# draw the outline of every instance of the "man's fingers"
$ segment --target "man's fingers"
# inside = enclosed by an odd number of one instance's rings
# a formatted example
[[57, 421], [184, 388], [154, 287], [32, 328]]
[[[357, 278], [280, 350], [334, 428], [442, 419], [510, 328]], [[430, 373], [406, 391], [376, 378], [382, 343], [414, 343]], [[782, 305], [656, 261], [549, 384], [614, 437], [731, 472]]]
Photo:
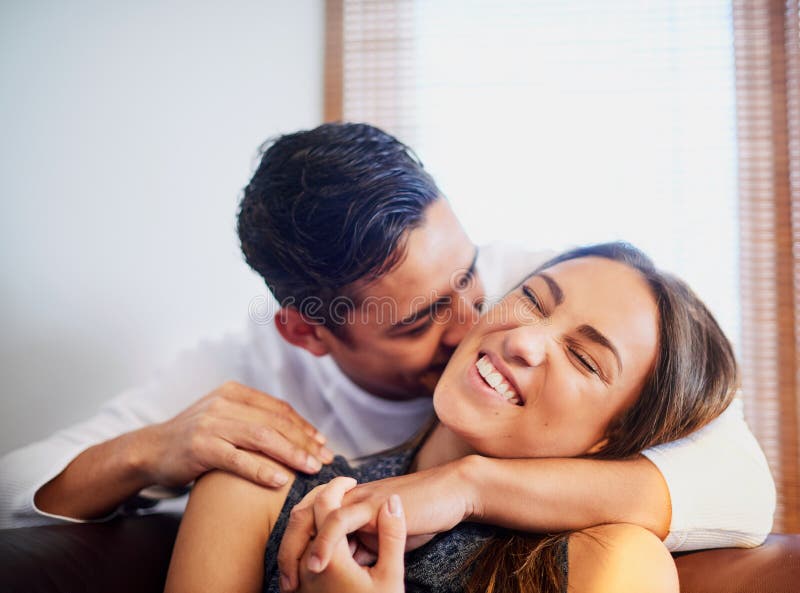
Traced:
[[406, 530], [405, 515], [403, 511], [401, 499], [398, 495], [393, 494], [382, 507], [378, 519], [378, 560], [373, 570], [382, 578], [394, 582], [402, 580], [404, 575], [404, 556], [406, 537]]
[[324, 463], [330, 463], [333, 459], [333, 453], [306, 432], [289, 417], [279, 411], [269, 411], [259, 408], [255, 408], [242, 401], [228, 400], [222, 400], [216, 407], [209, 410], [212, 418], [221, 419], [237, 420], [255, 425], [262, 425], [277, 430], [289, 440], [312, 454]]
[[313, 438], [320, 444], [324, 444], [327, 440], [314, 426], [294, 410], [292, 406], [283, 400], [271, 396], [265, 393], [233, 381], [229, 381], [220, 388], [221, 392], [230, 399], [276, 414], [284, 415], [297, 425], [308, 435]]
[[317, 527], [317, 534], [309, 549], [310, 553], [309, 557], [308, 568], [311, 572], [319, 573], [326, 568], [336, 546], [347, 534], [352, 533], [371, 521], [374, 516], [373, 508], [368, 504], [363, 503], [342, 508], [331, 511], [322, 525]]
[[316, 473], [322, 468], [323, 459], [330, 462], [329, 456], [319, 453], [319, 446], [303, 435], [301, 438], [306, 441], [305, 445], [311, 449], [305, 448], [290, 438], [281, 430], [273, 426], [234, 419], [220, 419], [215, 421], [212, 429], [218, 433], [220, 437], [239, 448], [261, 453], [299, 471], [310, 473]]
[[276, 463], [261, 455], [235, 447], [229, 443], [224, 443], [214, 449], [211, 462], [212, 466], [232, 473], [257, 484], [272, 488], [277, 488], [286, 484], [290, 478], [286, 470]]

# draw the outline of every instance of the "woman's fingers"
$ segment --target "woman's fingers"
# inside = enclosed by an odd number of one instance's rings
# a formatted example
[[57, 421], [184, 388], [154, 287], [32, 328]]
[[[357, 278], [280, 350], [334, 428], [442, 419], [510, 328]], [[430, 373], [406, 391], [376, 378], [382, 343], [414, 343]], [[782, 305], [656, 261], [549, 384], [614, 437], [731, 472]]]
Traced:
[[356, 486], [357, 482], [354, 478], [348, 477], [336, 477], [325, 485], [318, 493], [314, 502], [314, 517], [316, 526], [321, 526], [325, 521], [330, 513], [335, 510], [341, 508], [343, 499], [345, 494]]
[[379, 580], [390, 582], [402, 582], [404, 575], [404, 557], [406, 538], [406, 530], [405, 515], [403, 511], [401, 499], [394, 493], [382, 507], [378, 519], [378, 560], [374, 570]]
[[348, 534], [354, 532], [375, 519], [375, 513], [372, 505], [365, 503], [360, 503], [331, 511], [322, 525], [318, 526], [317, 534], [309, 548], [310, 552], [307, 567], [311, 572], [318, 573], [322, 571], [327, 567], [336, 545]]
[[314, 518], [313, 502], [321, 487], [317, 487], [313, 490], [297, 505], [290, 512], [286, 530], [281, 541], [277, 559], [280, 577], [280, 587], [283, 592], [295, 591], [299, 582], [299, 563], [310, 542], [316, 533]]
[[318, 486], [306, 495], [302, 501], [292, 509], [278, 554], [278, 563], [282, 591], [293, 591], [299, 582], [299, 563], [311, 540], [316, 532], [316, 526], [326, 519], [330, 512], [341, 507], [342, 500], [345, 494], [358, 484], [355, 479], [347, 477], [337, 477], [326, 484]]

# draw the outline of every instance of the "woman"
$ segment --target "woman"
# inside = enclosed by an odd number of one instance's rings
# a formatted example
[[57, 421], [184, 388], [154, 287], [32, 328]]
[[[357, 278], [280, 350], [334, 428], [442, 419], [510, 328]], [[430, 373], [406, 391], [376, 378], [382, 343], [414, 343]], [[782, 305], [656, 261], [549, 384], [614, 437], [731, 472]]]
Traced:
[[[420, 445], [394, 455], [378, 456], [356, 470], [339, 458], [317, 477], [302, 476], [279, 491], [267, 491], [226, 474], [212, 473], [195, 487], [177, 540], [166, 591], [260, 591], [278, 591], [276, 552], [292, 506], [317, 485], [336, 476], [352, 476], [364, 481], [427, 469], [475, 454], [504, 458], [565, 456], [627, 457], [649, 447], [683, 437], [718, 416], [730, 402], [736, 385], [736, 366], [730, 345], [707, 309], [683, 283], [657, 271], [644, 255], [626, 244], [614, 243], [573, 250], [546, 263], [489, 311], [461, 342], [436, 386], [434, 404], [439, 421]], [[574, 571], [572, 543], [584, 540], [564, 534], [533, 543], [521, 535], [501, 533], [484, 525], [462, 524], [406, 556], [406, 590], [484, 590], [500, 583], [496, 590], [518, 589], [566, 590], [568, 565], [570, 590], [590, 590]], [[335, 590], [331, 581], [310, 579], [315, 590]], [[381, 581], [380, 586], [402, 590], [396, 570], [392, 582]], [[645, 559], [659, 563], [658, 552]], [[397, 516], [386, 508], [383, 517]]]

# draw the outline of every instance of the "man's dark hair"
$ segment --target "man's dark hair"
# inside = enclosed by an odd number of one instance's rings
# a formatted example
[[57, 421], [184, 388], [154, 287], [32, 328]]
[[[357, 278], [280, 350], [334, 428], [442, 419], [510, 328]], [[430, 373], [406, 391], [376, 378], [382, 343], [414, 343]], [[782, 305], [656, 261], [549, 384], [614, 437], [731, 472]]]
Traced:
[[387, 133], [367, 124], [333, 123], [269, 140], [261, 148], [261, 162], [244, 192], [238, 216], [238, 233], [247, 263], [261, 275], [281, 306], [292, 306], [334, 329], [342, 323], [333, 323], [331, 304], [346, 294], [347, 287], [358, 281], [370, 281], [390, 271], [402, 259], [407, 232], [423, 224], [425, 208], [438, 198], [439, 192], [432, 178], [409, 148]]

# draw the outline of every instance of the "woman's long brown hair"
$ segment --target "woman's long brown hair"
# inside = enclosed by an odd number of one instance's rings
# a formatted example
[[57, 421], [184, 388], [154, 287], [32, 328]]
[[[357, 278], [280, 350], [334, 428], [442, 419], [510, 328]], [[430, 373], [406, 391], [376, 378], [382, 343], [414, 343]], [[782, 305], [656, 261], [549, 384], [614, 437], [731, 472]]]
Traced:
[[[635, 455], [648, 448], [682, 438], [705, 425], [721, 414], [733, 399], [738, 383], [738, 371], [732, 347], [709, 310], [683, 281], [656, 269], [651, 260], [635, 247], [625, 243], [615, 242], [578, 248], [555, 257], [538, 268], [535, 273], [564, 261], [587, 257], [601, 257], [625, 264], [637, 270], [646, 280], [656, 300], [659, 314], [659, 342], [656, 362], [636, 403], [611, 423], [606, 432], [607, 442], [601, 450], [587, 457], [607, 459], [621, 459]], [[466, 593], [556, 593], [564, 590], [560, 550], [570, 536], [570, 532], [540, 536], [508, 531], [491, 539], [470, 561]]]

